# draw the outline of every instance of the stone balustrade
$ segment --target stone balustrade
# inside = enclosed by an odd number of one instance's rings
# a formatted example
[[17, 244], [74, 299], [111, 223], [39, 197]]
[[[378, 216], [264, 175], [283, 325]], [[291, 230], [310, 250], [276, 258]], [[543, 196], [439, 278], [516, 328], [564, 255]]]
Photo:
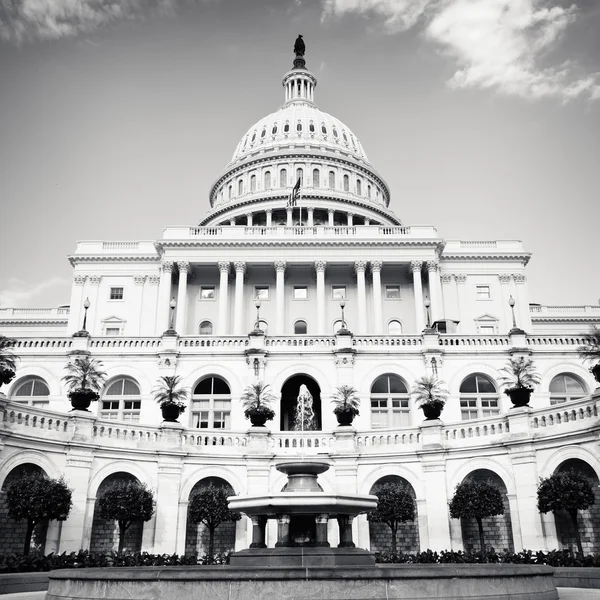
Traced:
[[588, 305], [548, 305], [530, 304], [529, 309], [530, 313], [535, 316], [569, 315], [572, 316], [582, 315], [589, 316], [593, 315], [600, 316], [600, 306]]
[[29, 320], [34, 319], [41, 319], [45, 320], [49, 319], [66, 320], [70, 313], [70, 308], [66, 305], [65, 307], [51, 308], [0, 308], [0, 319], [25, 319]]

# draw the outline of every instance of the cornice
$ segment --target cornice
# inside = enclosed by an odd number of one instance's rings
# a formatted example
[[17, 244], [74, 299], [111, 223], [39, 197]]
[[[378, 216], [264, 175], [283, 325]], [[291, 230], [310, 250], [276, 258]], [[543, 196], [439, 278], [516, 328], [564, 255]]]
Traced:
[[374, 240], [338, 239], [316, 240], [300, 239], [294, 240], [278, 239], [268, 240], [264, 238], [243, 240], [241, 244], [239, 240], [164, 240], [155, 244], [163, 250], [167, 248], [216, 246], [223, 247], [235, 247], [241, 250], [248, 246], [300, 246], [304, 247], [311, 246], [317, 247], [322, 246], [407, 246], [429, 247], [435, 249], [444, 244], [443, 240], [437, 239]]
[[[531, 321], [540, 323], [549, 322], [553, 322], [568, 323], [572, 322], [591, 323], [600, 323], [600, 316], [555, 316], [557, 317], [549, 316], [538, 317], [531, 314]], [[546, 335], [543, 333], [536, 333], [532, 335]], [[561, 335], [559, 334], [551, 334], [554, 335]]]
[[24, 318], [20, 319], [14, 318], [4, 318], [0, 317], [0, 322], [4, 325], [64, 325], [68, 325], [68, 319], [46, 319]]
[[473, 252], [462, 254], [442, 254], [439, 258], [443, 261], [477, 260], [488, 260], [492, 261], [511, 260], [517, 260], [522, 262], [524, 266], [527, 265], [531, 257], [531, 253], [510, 253], [512, 252], [504, 253], [499, 252], [489, 253], [483, 252], [479, 253]]
[[67, 258], [72, 266], [82, 263], [116, 262], [153, 262], [160, 263], [160, 255], [109, 255], [100, 254], [96, 255], [80, 255], [82, 256], [72, 255]]

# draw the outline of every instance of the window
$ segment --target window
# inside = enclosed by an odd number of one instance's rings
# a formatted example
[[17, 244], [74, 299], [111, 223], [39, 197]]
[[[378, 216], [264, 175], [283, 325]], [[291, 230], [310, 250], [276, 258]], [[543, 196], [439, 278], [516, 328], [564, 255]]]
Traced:
[[550, 404], [553, 405], [559, 404], [580, 398], [586, 395], [585, 389], [582, 383], [572, 375], [567, 373], [561, 373], [553, 378], [549, 386], [550, 396]]
[[315, 131], [315, 127], [313, 122], [311, 121], [309, 125], [309, 129], [310, 133], [314, 133]]
[[255, 133], [254, 131], [251, 139], [251, 143], [253, 143], [255, 141], [256, 137], [256, 130]]
[[119, 327], [106, 327], [105, 330], [105, 335], [110, 336], [119, 336], [121, 333], [121, 328]]
[[322, 124], [321, 127], [322, 134], [326, 136], [327, 134], [327, 130], [325, 124]]
[[303, 335], [307, 334], [307, 325], [306, 321], [302, 320], [299, 320], [294, 323], [294, 334], [299, 335]]
[[336, 128], [334, 126], [333, 129], [333, 134], [335, 138], [338, 138], [338, 133]]
[[296, 170], [296, 183], [299, 179], [301, 183], [302, 186], [303, 184], [303, 169], [299, 168], [298, 168]]
[[131, 422], [139, 422], [141, 403], [140, 390], [138, 384], [130, 378], [120, 378], [111, 383], [106, 389], [102, 398], [100, 410], [100, 417], [105, 419], [126, 421]]
[[265, 189], [267, 189], [271, 188], [271, 173], [270, 171], [266, 171], [264, 175], [264, 185]]
[[402, 333], [402, 326], [399, 320], [391, 320], [388, 325], [388, 334], [391, 335], [401, 335]]
[[371, 400], [371, 419], [373, 428], [401, 427], [410, 425], [410, 415], [409, 394], [407, 385], [399, 376], [392, 374], [387, 374], [378, 378], [374, 383], [371, 389], [370, 402]]
[[124, 296], [124, 288], [122, 287], [111, 287], [110, 290], [110, 295], [109, 299], [112, 300], [123, 300]]
[[356, 183], [356, 192], [359, 197], [362, 193], [362, 184], [360, 178]]
[[286, 122], [284, 126], [284, 133], [289, 133], [289, 123]]
[[333, 331], [334, 335], [341, 329], [343, 328], [343, 323], [341, 319], [339, 319], [335, 321], [333, 325]]
[[303, 123], [299, 122], [297, 124], [297, 132], [301, 132], [302, 130], [302, 124]]
[[229, 185], [228, 188], [228, 199], [231, 199], [232, 197], [232, 185]]
[[273, 136], [277, 134], [278, 129], [277, 124], [274, 124], [272, 130], [272, 134]]
[[483, 335], [492, 335], [497, 334], [498, 330], [498, 320], [493, 315], [485, 314], [475, 319], [475, 323], [477, 327], [477, 333]]
[[266, 128], [263, 128], [261, 134], [261, 139], [263, 139], [265, 137], [266, 133]]
[[477, 286], [476, 287], [476, 296], [478, 300], [488, 300], [491, 298], [490, 291], [490, 286], [486, 285], [479, 285]]
[[267, 322], [263, 320], [259, 320], [259, 329], [263, 331], [265, 335], [268, 335], [268, 324]]
[[494, 384], [488, 377], [480, 374], [474, 374], [467, 377], [462, 383], [460, 387], [460, 398], [461, 416], [462, 420], [467, 420], [493, 416], [500, 414], [499, 401], [498, 393]]
[[293, 291], [293, 299], [296, 300], [304, 300], [308, 299], [308, 287], [306, 286], [294, 286]]
[[370, 200], [371, 197], [371, 185], [367, 185], [367, 195]]
[[313, 187], [319, 187], [320, 185], [320, 176], [319, 169], [315, 169], [317, 168], [313, 169]]
[[335, 189], [335, 172], [333, 171], [329, 171], [328, 178], [328, 182], [330, 190], [331, 189]]
[[254, 299], [257, 300], [268, 300], [269, 298], [269, 286], [255, 286], [254, 289]]
[[215, 287], [213, 286], [202, 286], [200, 290], [200, 299], [203, 300], [214, 300], [215, 298]]
[[243, 180], [240, 179], [238, 182], [238, 196], [241, 196], [243, 193]]
[[343, 177], [343, 190], [346, 192], [350, 191], [349, 190], [349, 177], [346, 173]]
[[193, 391], [191, 416], [192, 420], [192, 427], [199, 428], [230, 429], [231, 393], [228, 385], [222, 378], [210, 376], [199, 382]]
[[285, 169], [281, 169], [280, 174], [280, 180], [279, 184], [281, 188], [287, 187], [287, 170]]
[[480, 325], [478, 329], [478, 333], [485, 335], [488, 335], [495, 334], [495, 326], [493, 325]]
[[200, 322], [199, 329], [199, 335], [212, 335], [213, 333], [213, 326], [211, 322], [207, 320]]
[[389, 300], [394, 300], [401, 299], [400, 289], [400, 285], [385, 285], [385, 298]]
[[337, 300], [345, 300], [346, 298], [346, 286], [340, 285], [332, 285], [332, 299]]
[[256, 175], [253, 174], [250, 179], [250, 190], [251, 192], [255, 192], [256, 190]]
[[11, 400], [15, 402], [36, 406], [47, 406], [49, 402], [48, 397], [50, 393], [47, 383], [41, 378], [37, 377], [28, 377], [18, 383], [11, 395]]

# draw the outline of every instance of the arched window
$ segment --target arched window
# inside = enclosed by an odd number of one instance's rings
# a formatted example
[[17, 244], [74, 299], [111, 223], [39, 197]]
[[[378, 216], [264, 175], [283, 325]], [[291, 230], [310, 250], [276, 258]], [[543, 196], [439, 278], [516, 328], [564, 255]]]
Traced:
[[586, 395], [586, 391], [584, 386], [579, 379], [569, 373], [561, 373], [553, 378], [549, 386], [550, 396], [550, 404], [553, 405], [559, 404], [580, 398]]
[[266, 128], [263, 128], [261, 134], [261, 139], [265, 137], [266, 133]]
[[279, 185], [282, 189], [283, 188], [287, 187], [287, 170], [285, 169], [281, 169], [280, 174], [280, 180]]
[[307, 334], [307, 325], [306, 321], [302, 320], [299, 320], [294, 323], [294, 334], [299, 335], [303, 335]]
[[289, 128], [290, 130], [289, 124], [287, 121], [284, 126], [284, 133], [289, 133]]
[[272, 130], [272, 134], [273, 136], [277, 134], [278, 128], [276, 122], [273, 126]]
[[238, 196], [241, 196], [243, 193], [243, 181], [241, 178], [238, 182]]
[[409, 402], [410, 398], [408, 388], [406, 384], [399, 376], [392, 374], [386, 374], [377, 378], [372, 386], [370, 395], [372, 426], [374, 428], [401, 427], [410, 425], [410, 406]]
[[480, 374], [472, 374], [463, 381], [460, 387], [460, 398], [461, 416], [462, 420], [467, 420], [498, 415], [500, 413], [499, 400], [499, 395], [494, 383], [487, 376]]
[[105, 419], [126, 421], [131, 422], [139, 422], [141, 403], [141, 397], [139, 386], [134, 380], [124, 377], [116, 380], [109, 384], [105, 390], [102, 397], [100, 413], [100, 417]]
[[268, 323], [266, 322], [267, 321], [261, 320], [259, 322], [259, 328], [263, 331], [265, 335], [268, 335]]
[[341, 319], [339, 319], [335, 321], [333, 325], [333, 334], [335, 335], [339, 330], [343, 328], [343, 323]]
[[327, 130], [325, 125], [324, 122], [321, 126], [321, 130], [323, 135], [327, 135]]
[[338, 138], [338, 133], [336, 128], [334, 126], [333, 129], [333, 134], [335, 138]]
[[301, 168], [297, 168], [296, 171], [296, 183], [299, 179], [301, 183], [302, 186], [303, 184], [303, 169]]
[[391, 320], [388, 325], [388, 334], [391, 335], [401, 335], [402, 333], [402, 326], [399, 320]]
[[319, 187], [320, 185], [320, 176], [319, 169], [315, 168], [314, 170], [313, 168], [313, 187]]
[[255, 141], [256, 137], [256, 130], [255, 133], [254, 131], [251, 139], [251, 143], [253, 143]]
[[211, 322], [212, 321], [205, 320], [200, 323], [199, 328], [199, 335], [212, 335], [213, 333], [213, 326]]
[[350, 191], [349, 190], [349, 176], [346, 174], [344, 174], [343, 179], [343, 190], [346, 192]]
[[335, 189], [335, 172], [333, 171], [329, 171], [328, 178], [329, 188], [331, 189]]
[[315, 131], [315, 127], [313, 122], [310, 122], [309, 127], [309, 131], [310, 133], [314, 133]]
[[370, 200], [371, 197], [371, 185], [367, 185], [367, 195]]
[[270, 171], [266, 171], [264, 175], [264, 185], [265, 189], [270, 189], [271, 187], [271, 173]]
[[302, 132], [302, 124], [303, 123], [299, 122], [297, 124], [297, 132]]
[[229, 185], [228, 188], [228, 199], [229, 201], [232, 197], [232, 185]]
[[11, 400], [19, 403], [36, 406], [47, 406], [49, 402], [48, 397], [50, 393], [47, 383], [41, 378], [37, 377], [27, 377], [18, 383], [11, 395]]
[[358, 196], [362, 195], [362, 183], [360, 179], [358, 179], [356, 183], [356, 192]]
[[199, 428], [230, 429], [231, 400], [231, 393], [229, 385], [221, 378], [214, 376], [209, 376], [199, 382], [194, 389], [192, 397], [192, 427]]
[[256, 190], [256, 175], [253, 174], [250, 179], [250, 190], [251, 192], [255, 192]]

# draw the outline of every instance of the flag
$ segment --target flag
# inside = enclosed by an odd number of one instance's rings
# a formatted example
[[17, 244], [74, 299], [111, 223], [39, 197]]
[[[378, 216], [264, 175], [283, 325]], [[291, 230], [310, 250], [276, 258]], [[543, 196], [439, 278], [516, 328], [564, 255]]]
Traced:
[[299, 177], [297, 181], [291, 192], [287, 203], [287, 207], [292, 207], [297, 206], [297, 202], [300, 197], [300, 190], [301, 180]]

